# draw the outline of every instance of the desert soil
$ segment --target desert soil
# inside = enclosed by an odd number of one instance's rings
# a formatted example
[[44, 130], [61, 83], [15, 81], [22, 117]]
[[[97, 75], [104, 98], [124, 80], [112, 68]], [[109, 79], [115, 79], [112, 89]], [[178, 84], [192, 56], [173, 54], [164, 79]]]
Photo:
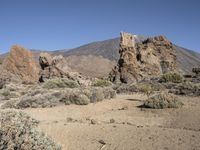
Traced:
[[135, 94], [131, 95], [118, 95], [115, 99], [107, 100], [85, 106], [72, 105], [66, 106], [61, 106], [50, 108], [25, 109], [23, 111], [29, 114], [36, 119], [40, 121], [39, 128], [41, 130], [51, 137], [58, 143], [62, 145], [64, 150], [200, 150], [200, 98], [182, 97], [181, 98], [185, 105], [179, 109], [170, 109], [160, 110], [146, 109], [139, 107], [145, 98], [144, 95]]

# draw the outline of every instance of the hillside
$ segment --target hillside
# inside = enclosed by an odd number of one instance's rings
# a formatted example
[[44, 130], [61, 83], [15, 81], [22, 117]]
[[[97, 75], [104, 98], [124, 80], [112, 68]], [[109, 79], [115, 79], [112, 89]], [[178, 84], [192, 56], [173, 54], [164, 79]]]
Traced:
[[[63, 53], [64, 56], [79, 55], [88, 55], [103, 56], [103, 57], [115, 62], [118, 60], [119, 56], [118, 50], [119, 48], [119, 38], [114, 38], [116, 39], [104, 40], [106, 41], [95, 42], [85, 45], [79, 47], [68, 51]], [[190, 73], [192, 68], [195, 66], [200, 66], [200, 54], [194, 51], [174, 45], [176, 47], [177, 57], [178, 68], [184, 73]], [[145, 37], [143, 36], [138, 36], [137, 41], [139, 42], [145, 39]]]
[[[84, 74], [93, 76], [102, 77], [106, 76], [114, 66], [117, 61], [119, 58], [119, 38], [116, 38], [107, 40], [102, 41], [94, 42], [72, 49], [67, 49], [61, 50], [49, 51], [47, 52], [53, 55], [57, 55], [61, 54], [66, 57], [68, 63], [70, 67], [76, 71], [80, 72]], [[178, 68], [184, 73], [190, 73], [192, 68], [195, 66], [200, 66], [200, 54], [194, 51], [174, 45], [176, 47], [177, 57]], [[35, 59], [38, 59], [39, 53], [43, 51], [41, 50], [32, 50], [32, 51], [34, 55]], [[136, 36], [137, 42], [140, 42], [146, 39], [145, 36]], [[1, 56], [0, 54], [0, 60], [6, 56], [6, 54], [2, 54]], [[91, 56], [96, 56], [94, 57], [91, 60]], [[106, 69], [104, 70], [101, 69]]]

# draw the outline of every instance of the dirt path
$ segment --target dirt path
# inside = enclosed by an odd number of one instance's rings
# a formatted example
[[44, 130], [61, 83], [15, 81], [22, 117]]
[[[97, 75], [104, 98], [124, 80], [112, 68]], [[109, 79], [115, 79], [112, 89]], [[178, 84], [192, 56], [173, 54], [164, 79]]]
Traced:
[[29, 109], [22, 110], [41, 121], [39, 127], [42, 130], [50, 136], [57, 142], [61, 144], [65, 150], [200, 150], [200, 111], [199, 107], [200, 105], [199, 98], [181, 98], [185, 104], [183, 108], [179, 109], [154, 110], [146, 109], [142, 109], [138, 107], [142, 104], [142, 100], [144, 100], [145, 96], [136, 94], [134, 95], [118, 95], [116, 99], [107, 100], [94, 104], [90, 104], [86, 106], [68, 105], [70, 106], [62, 106], [51, 108]]

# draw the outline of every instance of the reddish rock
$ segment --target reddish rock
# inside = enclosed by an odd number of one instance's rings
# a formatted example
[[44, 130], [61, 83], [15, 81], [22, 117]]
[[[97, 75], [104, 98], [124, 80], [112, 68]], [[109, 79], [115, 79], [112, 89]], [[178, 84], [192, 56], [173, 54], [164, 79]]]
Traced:
[[39, 69], [36, 63], [33, 59], [33, 55], [32, 54], [29, 50], [22, 47], [18, 45], [16, 45], [12, 47], [8, 56], [4, 59], [3, 64], [2, 64], [4, 69], [8, 72], [11, 73], [21, 80], [31, 82], [38, 81], [39, 77]]

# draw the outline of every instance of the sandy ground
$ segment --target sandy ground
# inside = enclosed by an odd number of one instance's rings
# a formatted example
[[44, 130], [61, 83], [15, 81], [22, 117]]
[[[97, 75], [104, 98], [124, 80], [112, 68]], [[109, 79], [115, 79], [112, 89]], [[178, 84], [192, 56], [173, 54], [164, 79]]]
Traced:
[[146, 96], [135, 94], [133, 95], [118, 95], [116, 99], [107, 100], [97, 103], [84, 106], [71, 105], [67, 106], [62, 106], [51, 108], [29, 109], [22, 110], [40, 121], [39, 128], [51, 137], [58, 143], [62, 145], [64, 150], [200, 150], [200, 98], [191, 98], [183, 97], [181, 98], [185, 105], [183, 108], [177, 109], [154, 110], [150, 109], [142, 109], [139, 107]]

